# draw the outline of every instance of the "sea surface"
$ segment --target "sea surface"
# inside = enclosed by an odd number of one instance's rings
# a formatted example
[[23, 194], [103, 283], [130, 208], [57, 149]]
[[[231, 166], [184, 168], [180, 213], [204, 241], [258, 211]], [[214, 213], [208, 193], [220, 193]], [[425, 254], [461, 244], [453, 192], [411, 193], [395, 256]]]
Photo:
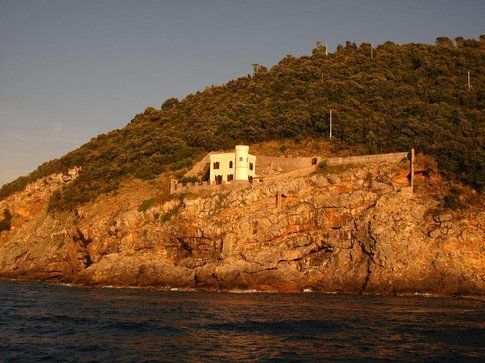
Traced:
[[423, 297], [384, 297], [337, 295], [314, 293], [292, 294], [250, 293], [217, 293], [143, 290], [139, 289], [93, 289], [28, 282], [0, 281], [0, 361], [25, 362], [50, 361], [104, 361], [115, 362], [136, 361], [277, 361], [420, 360], [442, 361], [485, 360], [485, 303], [475, 299]]

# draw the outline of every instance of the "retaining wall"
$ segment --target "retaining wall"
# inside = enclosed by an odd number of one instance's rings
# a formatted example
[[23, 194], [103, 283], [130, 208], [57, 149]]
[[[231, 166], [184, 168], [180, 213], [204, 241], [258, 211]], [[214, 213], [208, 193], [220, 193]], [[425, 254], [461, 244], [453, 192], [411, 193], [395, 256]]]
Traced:
[[366, 163], [385, 162], [400, 161], [404, 159], [409, 157], [409, 152], [401, 152], [399, 153], [394, 153], [380, 154], [368, 155], [345, 157], [340, 157], [326, 158], [325, 161], [327, 165], [331, 166], [338, 165], [359, 164]]

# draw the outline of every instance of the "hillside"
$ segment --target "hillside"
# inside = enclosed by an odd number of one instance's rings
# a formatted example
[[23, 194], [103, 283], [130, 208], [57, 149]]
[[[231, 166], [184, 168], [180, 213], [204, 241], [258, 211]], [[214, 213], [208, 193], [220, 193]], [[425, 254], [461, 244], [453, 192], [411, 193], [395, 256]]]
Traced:
[[[176, 173], [193, 164], [195, 160], [209, 150], [233, 147], [235, 143], [242, 142], [251, 144], [269, 140], [287, 139], [298, 140], [305, 138], [324, 139], [328, 133], [328, 110], [333, 109], [334, 125], [333, 153], [338, 153], [351, 147], [368, 153], [406, 150], [413, 145], [419, 152], [433, 155], [447, 177], [461, 180], [482, 191], [484, 185], [485, 138], [483, 117], [484, 73], [485, 65], [484, 48], [485, 40], [482, 35], [480, 41], [459, 39], [456, 46], [441, 38], [436, 45], [414, 44], [398, 45], [388, 42], [378, 46], [370, 58], [370, 44], [355, 45], [349, 42], [326, 57], [324, 46], [317, 45], [310, 56], [286, 57], [273, 67], [255, 66], [253, 74], [189, 95], [184, 100], [170, 99], [164, 102], [161, 109], [149, 108], [137, 116], [124, 128], [101, 135], [59, 159], [45, 163], [29, 175], [0, 188], [0, 201], [23, 189], [27, 184], [50, 174], [64, 172], [74, 167], [81, 167], [79, 177], [50, 196], [50, 210], [70, 210], [94, 199], [104, 193], [116, 190], [127, 178], [152, 179], [163, 173]], [[467, 71], [472, 75], [472, 89], [467, 89]]]

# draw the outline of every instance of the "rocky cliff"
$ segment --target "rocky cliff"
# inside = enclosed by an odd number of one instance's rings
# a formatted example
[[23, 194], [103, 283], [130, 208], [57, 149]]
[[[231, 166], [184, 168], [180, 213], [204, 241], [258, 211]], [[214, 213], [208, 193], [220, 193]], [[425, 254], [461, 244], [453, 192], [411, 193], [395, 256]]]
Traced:
[[11, 215], [11, 230], [0, 232], [0, 277], [51, 280], [93, 286], [119, 285], [211, 289], [251, 289], [273, 291], [302, 291], [307, 290], [333, 292], [401, 294], [414, 293], [483, 295], [485, 291], [484, 228], [484, 209], [480, 207], [458, 212], [439, 209], [439, 201], [423, 192], [413, 193], [405, 185], [403, 166], [395, 164], [378, 164], [370, 166], [346, 168], [337, 172], [315, 173], [298, 177], [281, 177], [261, 185], [247, 185], [232, 191], [170, 197], [166, 193], [166, 177], [151, 183], [133, 180], [115, 193], [99, 197], [95, 202], [82, 206], [71, 212], [47, 212], [47, 201], [53, 191], [77, 177], [77, 170], [44, 178], [0, 202], [0, 210], [8, 209]]

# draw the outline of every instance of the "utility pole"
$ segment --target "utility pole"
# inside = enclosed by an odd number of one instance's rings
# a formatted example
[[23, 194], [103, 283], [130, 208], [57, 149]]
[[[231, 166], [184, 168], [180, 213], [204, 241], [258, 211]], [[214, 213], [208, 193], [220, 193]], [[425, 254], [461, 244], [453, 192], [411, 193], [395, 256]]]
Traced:
[[329, 120], [329, 137], [332, 138], [332, 109], [330, 109]]
[[471, 75], [469, 70], [467, 73], [467, 82], [468, 90], [471, 90]]
[[371, 59], [373, 59], [373, 46], [371, 42]]
[[325, 55], [328, 56], [328, 51], [327, 42], [323, 43], [325, 44]]

